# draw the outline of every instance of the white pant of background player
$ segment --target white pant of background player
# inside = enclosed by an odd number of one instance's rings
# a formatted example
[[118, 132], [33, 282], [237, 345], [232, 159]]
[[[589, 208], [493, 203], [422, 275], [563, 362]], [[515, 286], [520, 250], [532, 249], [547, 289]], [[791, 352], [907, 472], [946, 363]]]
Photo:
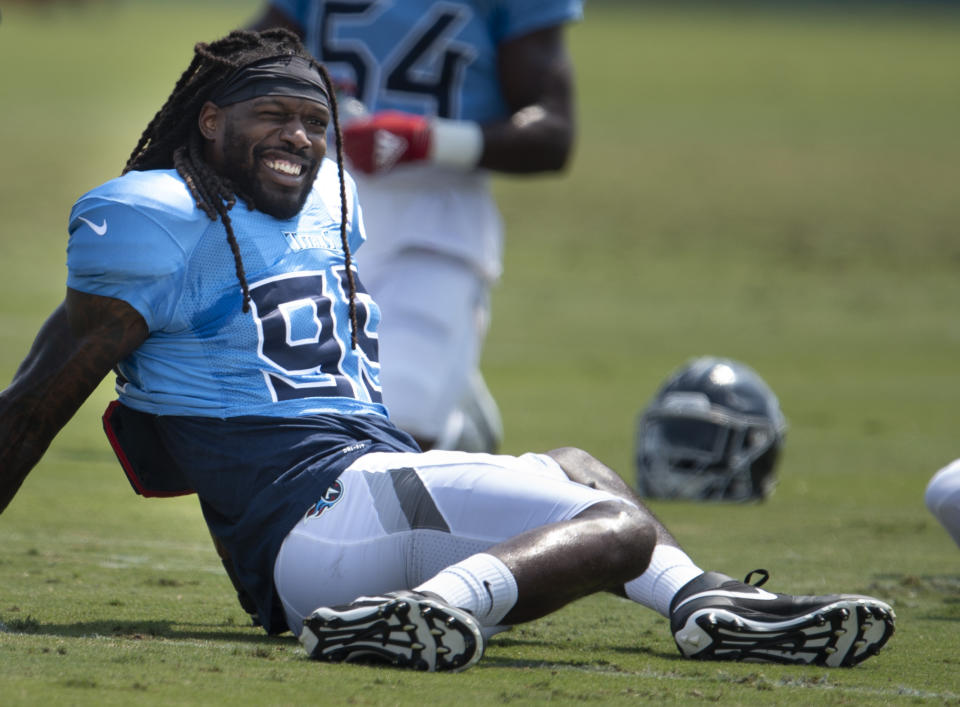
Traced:
[[926, 489], [925, 496], [925, 502], [929, 510], [947, 530], [955, 542], [960, 546], [960, 459], [957, 459], [938, 471], [931, 479]]
[[416, 587], [445, 568], [526, 530], [573, 518], [591, 506], [603, 502], [627, 503], [623, 498], [570, 481], [551, 456], [528, 453], [519, 457], [434, 450], [426, 453], [370, 453], [358, 459], [340, 476], [340, 496], [319, 514], [309, 513], [287, 535], [275, 563], [274, 580], [291, 630], [299, 636], [304, 618], [319, 607], [348, 604], [358, 597]]
[[480, 355], [488, 326], [490, 290], [501, 273], [502, 223], [489, 190], [488, 177], [483, 171], [466, 173], [429, 166], [400, 166], [390, 173], [374, 177], [355, 173], [367, 240], [356, 256], [361, 280], [382, 311], [379, 333], [380, 357], [384, 402], [394, 423], [421, 440], [434, 440], [435, 448], [487, 452], [496, 450], [503, 436], [499, 411], [479, 372]]

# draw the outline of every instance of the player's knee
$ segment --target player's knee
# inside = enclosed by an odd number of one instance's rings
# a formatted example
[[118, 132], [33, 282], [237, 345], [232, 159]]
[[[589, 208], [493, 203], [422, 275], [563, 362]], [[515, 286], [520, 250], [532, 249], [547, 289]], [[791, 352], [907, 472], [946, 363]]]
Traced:
[[565, 447], [553, 450], [547, 453], [558, 463], [569, 479], [589, 487], [608, 491], [622, 497], [628, 497], [630, 492], [624, 481], [616, 472], [582, 449], [571, 447]]
[[618, 536], [618, 546], [617, 551], [621, 553], [626, 580], [638, 576], [644, 572], [648, 566], [656, 543], [657, 536], [656, 529], [648, 516], [635, 507], [623, 503], [623, 507], [619, 512], [623, 529]]
[[571, 471], [601, 463], [597, 459], [587, 452], [577, 447], [562, 447], [551, 450], [545, 453], [551, 457], [569, 474]]
[[605, 563], [617, 573], [617, 581], [626, 581], [641, 574], [648, 566], [657, 538], [656, 529], [649, 516], [636, 507], [625, 503], [606, 502], [597, 504], [586, 510], [582, 516], [591, 516], [601, 521], [602, 525], [604, 555]]

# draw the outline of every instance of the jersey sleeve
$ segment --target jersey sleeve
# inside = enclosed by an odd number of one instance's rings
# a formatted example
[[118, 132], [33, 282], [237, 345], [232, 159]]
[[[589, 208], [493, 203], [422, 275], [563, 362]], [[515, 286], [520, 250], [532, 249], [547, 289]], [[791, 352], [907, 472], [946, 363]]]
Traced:
[[502, 11], [500, 15], [499, 41], [510, 40], [544, 28], [570, 23], [583, 19], [583, 4], [581, 0], [506, 0], [502, 5]]
[[162, 329], [173, 317], [182, 287], [185, 259], [182, 249], [161, 224], [146, 211], [129, 205], [98, 198], [85, 198], [78, 202], [71, 213], [69, 228], [70, 235], [67, 249], [68, 287], [86, 293], [125, 300], [142, 315], [150, 331]]

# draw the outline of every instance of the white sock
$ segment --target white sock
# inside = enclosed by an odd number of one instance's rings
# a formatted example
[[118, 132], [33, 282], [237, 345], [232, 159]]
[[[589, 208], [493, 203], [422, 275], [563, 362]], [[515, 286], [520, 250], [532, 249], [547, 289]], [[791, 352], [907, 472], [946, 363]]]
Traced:
[[669, 619], [669, 610], [670, 604], [677, 591], [691, 580], [703, 573], [685, 552], [674, 546], [661, 544], [655, 547], [648, 567], [642, 575], [626, 583], [625, 590], [628, 598], [656, 611]]
[[495, 626], [516, 604], [518, 592], [515, 578], [503, 562], [488, 553], [478, 553], [446, 568], [414, 589], [437, 594], [450, 605], [468, 610], [485, 626]]

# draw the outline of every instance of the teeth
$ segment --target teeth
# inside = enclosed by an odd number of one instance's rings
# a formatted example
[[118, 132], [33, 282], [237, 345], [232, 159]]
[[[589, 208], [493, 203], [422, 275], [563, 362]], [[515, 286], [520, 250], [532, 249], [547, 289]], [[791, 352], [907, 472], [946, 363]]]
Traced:
[[280, 160], [267, 161], [267, 166], [276, 171], [293, 176], [299, 176], [302, 171], [302, 165]]

